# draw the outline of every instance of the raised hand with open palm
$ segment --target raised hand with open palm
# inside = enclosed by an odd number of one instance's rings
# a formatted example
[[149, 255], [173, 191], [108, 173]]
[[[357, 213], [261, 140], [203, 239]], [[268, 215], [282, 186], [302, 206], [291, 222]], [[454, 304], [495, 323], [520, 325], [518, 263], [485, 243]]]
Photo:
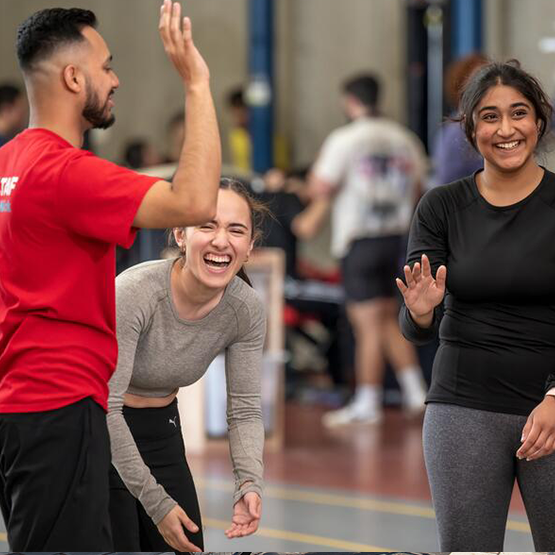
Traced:
[[416, 262], [412, 269], [407, 265], [404, 266], [404, 272], [406, 283], [397, 277], [396, 281], [397, 285], [403, 296], [405, 304], [413, 319], [417, 325], [424, 328], [429, 327], [432, 323], [434, 310], [442, 301], [445, 295], [446, 273], [447, 271], [446, 266], [442, 265], [438, 268], [435, 278], [432, 275], [430, 263], [428, 258], [424, 253], [421, 258], [421, 263]]

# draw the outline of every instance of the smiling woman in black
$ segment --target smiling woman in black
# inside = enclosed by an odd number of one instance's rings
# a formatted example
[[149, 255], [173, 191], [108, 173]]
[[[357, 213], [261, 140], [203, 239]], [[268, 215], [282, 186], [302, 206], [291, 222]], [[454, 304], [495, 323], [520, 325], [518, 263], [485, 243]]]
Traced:
[[[541, 182], [529, 196], [514, 204], [501, 207], [490, 204], [480, 194], [473, 176], [452, 184], [434, 189], [421, 202], [414, 219], [408, 249], [407, 264], [413, 266], [424, 253], [429, 257], [433, 272], [443, 263], [448, 268], [445, 313], [440, 330], [441, 345], [437, 354], [428, 402], [449, 403], [484, 410], [528, 416], [542, 398], [548, 377], [555, 371], [555, 176], [546, 170]], [[410, 313], [405, 308], [403, 326], [411, 340], [426, 340], [435, 334], [435, 326], [424, 330], [411, 325]]]
[[[441, 551], [502, 551], [508, 509], [515, 478], [520, 486], [537, 551], [546, 551], [555, 545], [555, 416], [555, 248], [555, 175], [538, 165], [533, 155], [550, 122], [551, 108], [538, 82], [515, 63], [486, 65], [468, 84], [461, 100], [461, 120], [468, 139], [484, 158], [484, 170], [464, 179], [429, 191], [419, 204], [411, 227], [404, 281], [397, 280], [405, 301], [400, 317], [403, 334], [417, 344], [433, 339], [439, 327], [440, 345], [435, 361], [423, 432], [425, 458], [439, 530]], [[444, 313], [441, 323], [438, 310], [443, 299]]]

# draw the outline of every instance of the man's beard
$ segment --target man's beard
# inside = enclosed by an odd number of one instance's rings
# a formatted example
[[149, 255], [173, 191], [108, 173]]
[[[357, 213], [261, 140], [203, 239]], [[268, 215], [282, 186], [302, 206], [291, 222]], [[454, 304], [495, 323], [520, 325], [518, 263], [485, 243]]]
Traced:
[[[110, 111], [108, 107], [108, 98], [103, 106], [100, 103], [99, 97], [96, 91], [91, 86], [89, 81], [87, 81], [86, 89], [87, 95], [86, 103], [82, 112], [83, 117], [90, 123], [93, 129], [107, 129], [113, 125], [115, 121], [115, 116]], [[109, 95], [110, 96], [115, 92], [112, 90]]]

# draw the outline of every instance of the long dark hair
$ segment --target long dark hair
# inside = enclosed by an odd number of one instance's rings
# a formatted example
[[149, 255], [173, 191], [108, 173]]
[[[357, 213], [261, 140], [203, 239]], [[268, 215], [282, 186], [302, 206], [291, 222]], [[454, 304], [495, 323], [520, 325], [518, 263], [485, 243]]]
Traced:
[[[266, 216], [271, 216], [271, 213], [266, 204], [254, 198], [245, 185], [237, 179], [225, 177], [221, 177], [219, 186], [220, 190], [231, 190], [245, 200], [248, 206], [251, 220], [251, 238], [255, 246], [262, 237], [262, 224]], [[252, 287], [252, 284], [243, 265], [239, 270], [236, 275]], [[170, 246], [175, 247], [176, 245], [173, 233], [173, 228], [168, 231], [168, 242]], [[181, 252], [182, 263], [184, 263], [186, 254]]]

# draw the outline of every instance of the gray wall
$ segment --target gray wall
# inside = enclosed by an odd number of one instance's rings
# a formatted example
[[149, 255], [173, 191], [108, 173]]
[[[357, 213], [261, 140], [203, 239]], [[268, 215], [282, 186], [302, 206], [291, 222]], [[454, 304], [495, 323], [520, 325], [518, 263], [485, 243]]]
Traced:
[[[344, 121], [336, 101], [339, 83], [352, 72], [373, 69], [383, 76], [385, 89], [384, 102], [386, 113], [403, 120], [404, 92], [404, 0], [276, 0], [276, 46], [277, 120], [278, 132], [288, 139], [292, 147], [294, 164], [308, 164], [312, 160], [326, 134]], [[124, 140], [133, 136], [152, 136], [161, 149], [165, 149], [165, 126], [169, 117], [182, 107], [183, 95], [180, 83], [164, 54], [157, 31], [160, 0], [0, 0], [0, 80], [20, 78], [13, 49], [16, 26], [27, 16], [36, 10], [55, 5], [66, 7], [93, 7], [99, 18], [101, 31], [114, 55], [114, 67], [122, 83], [116, 97], [117, 124], [110, 130], [96, 135], [101, 155], [118, 160]], [[188, 0], [182, 4], [193, 21], [194, 38], [211, 68], [212, 84], [224, 138], [228, 123], [223, 104], [225, 92], [231, 87], [245, 82], [247, 77], [247, 51], [248, 45], [247, 0]]]
[[[36, 10], [51, 6], [92, 8], [100, 20], [100, 29], [114, 56], [114, 68], [120, 78], [121, 86], [115, 97], [117, 122], [112, 129], [97, 134], [95, 138], [100, 147], [101, 155], [118, 160], [124, 140], [136, 135], [152, 137], [161, 150], [165, 150], [166, 124], [171, 115], [183, 108], [183, 90], [179, 80], [163, 50], [157, 29], [160, 1], [156, 0], [37, 0], [0, 0], [0, 46], [1, 52], [0, 79], [20, 79], [13, 47], [16, 28], [19, 22]], [[193, 21], [193, 33], [196, 42], [211, 68], [212, 88], [221, 115], [221, 104], [226, 90], [244, 81], [247, 69], [245, 36], [247, 31], [246, 0], [188, 0], [184, 5]]]
[[[353, 73], [370, 69], [381, 75], [384, 86], [384, 111], [399, 121], [405, 121], [405, 10], [407, 0], [276, 0], [276, 111], [278, 132], [286, 137], [292, 146], [293, 162], [298, 165], [310, 163], [328, 132], [344, 121], [338, 105], [338, 87], [343, 79]], [[0, 0], [0, 79], [20, 79], [13, 50], [16, 25], [32, 12], [51, 5], [93, 7], [100, 19], [102, 32], [114, 54], [114, 66], [123, 84], [116, 97], [118, 122], [114, 128], [101, 134], [101, 154], [112, 159], [119, 158], [123, 142], [128, 138], [139, 135], [152, 137], [161, 150], [165, 149], [165, 126], [170, 116], [182, 107], [183, 95], [180, 83], [164, 54], [157, 31], [160, 0], [7, 0]], [[247, 51], [248, 45], [247, 0], [188, 0], [182, 4], [193, 20], [195, 41], [211, 67], [212, 85], [224, 137], [229, 123], [222, 105], [225, 93], [231, 87], [245, 82], [247, 77]], [[542, 36], [555, 36], [555, 2], [551, 0], [484, 0], [486, 8], [486, 51], [496, 58], [518, 57], [525, 66], [538, 75], [549, 91], [555, 91], [555, 53], [541, 53], [537, 46]]]
[[343, 80], [354, 73], [371, 70], [377, 72], [382, 79], [384, 87], [383, 106], [385, 112], [397, 119], [404, 120], [405, 88], [404, 76], [405, 72], [405, 0], [280, 0], [281, 9], [288, 12], [280, 23], [289, 25], [286, 38], [282, 26], [278, 27], [278, 36], [282, 37], [279, 54], [287, 59], [282, 78], [287, 85], [285, 108], [289, 134], [292, 138], [298, 164], [307, 164], [312, 160], [323, 140], [332, 128], [345, 122], [338, 104], [338, 88]]

